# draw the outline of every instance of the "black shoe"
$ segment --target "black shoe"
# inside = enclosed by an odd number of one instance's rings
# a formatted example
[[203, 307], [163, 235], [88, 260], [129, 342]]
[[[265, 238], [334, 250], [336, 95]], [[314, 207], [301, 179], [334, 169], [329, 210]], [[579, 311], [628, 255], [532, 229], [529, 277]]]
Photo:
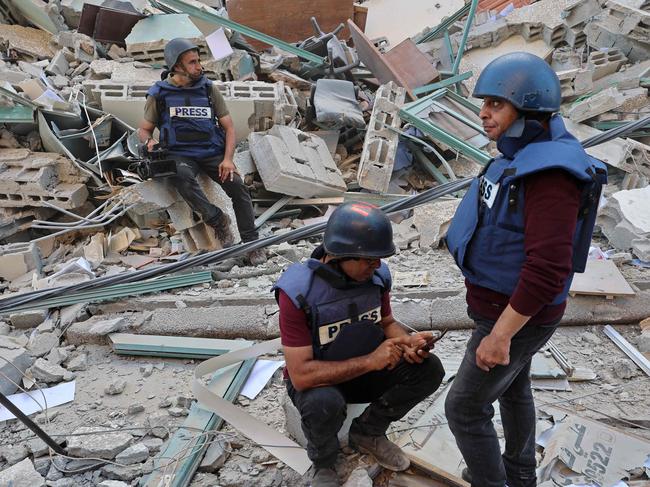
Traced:
[[232, 234], [230, 230], [230, 226], [231, 222], [227, 214], [222, 212], [217, 219], [210, 223], [208, 225], [214, 229], [216, 239], [219, 241], [223, 248], [231, 247], [234, 243], [234, 239]]
[[464, 467], [461, 473], [461, 478], [467, 482], [471, 484], [472, 482], [472, 477], [468, 467]]

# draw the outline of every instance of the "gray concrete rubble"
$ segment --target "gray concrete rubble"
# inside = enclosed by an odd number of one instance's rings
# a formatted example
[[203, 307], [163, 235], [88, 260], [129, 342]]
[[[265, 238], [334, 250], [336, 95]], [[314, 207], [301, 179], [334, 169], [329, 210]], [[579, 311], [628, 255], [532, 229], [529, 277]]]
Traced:
[[71, 432], [73, 434], [67, 438], [67, 448], [70, 455], [80, 457], [96, 457], [110, 460], [113, 459], [120, 453], [127, 449], [133, 438], [131, 434], [127, 432], [104, 432], [106, 428], [94, 427], [82, 427]]
[[3, 379], [0, 383], [0, 392], [6, 395], [12, 394], [18, 390], [17, 384], [21, 384], [22, 375], [32, 363], [32, 359], [27, 350], [15, 342], [4, 336], [0, 336], [0, 357], [2, 357], [0, 365], [0, 369]]
[[650, 260], [650, 207], [645, 203], [650, 195], [650, 186], [644, 187], [646, 188], [620, 191], [610, 196], [599, 217], [598, 221], [603, 233], [612, 245], [619, 249], [630, 250], [640, 259], [644, 261]]
[[0, 472], [0, 484], [13, 487], [46, 487], [45, 479], [35, 470], [33, 462], [27, 458], [22, 461]]

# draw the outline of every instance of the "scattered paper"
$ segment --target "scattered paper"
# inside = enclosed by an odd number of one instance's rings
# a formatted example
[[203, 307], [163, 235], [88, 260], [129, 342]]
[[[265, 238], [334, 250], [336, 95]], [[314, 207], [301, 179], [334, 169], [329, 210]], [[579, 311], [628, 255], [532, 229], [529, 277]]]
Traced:
[[543, 461], [538, 470], [539, 483], [550, 480], [559, 485], [587, 485], [595, 483], [603, 487], [619, 487], [622, 479], [627, 478], [629, 471], [643, 466], [650, 451], [650, 443], [646, 440], [606, 426], [601, 423], [567, 413], [555, 408], [549, 408], [544, 411], [552, 414], [556, 422], [550, 437], [544, 438], [546, 444]]
[[233, 54], [233, 50], [222, 27], [210, 34], [205, 38], [206, 42], [215, 60], [221, 60]]
[[[45, 410], [45, 402], [46, 400], [48, 409], [73, 401], [75, 396], [75, 381], [61, 383], [61, 384], [52, 387], [39, 390], [35, 390], [28, 393], [20, 393], [9, 396], [7, 398], [24, 413], [28, 415]], [[5, 421], [16, 417], [4, 407], [0, 405], [0, 421]], [[46, 397], [44, 402], [43, 394]]]
[[254, 399], [262, 390], [279, 367], [284, 366], [285, 361], [263, 360], [258, 359], [255, 364], [253, 369], [240, 393], [250, 399]]
[[80, 273], [89, 275], [91, 278], [95, 278], [95, 274], [92, 270], [91, 264], [83, 257], [79, 257], [79, 258], [66, 264], [57, 272], [51, 275], [49, 278], [51, 280], [62, 275], [70, 273]]

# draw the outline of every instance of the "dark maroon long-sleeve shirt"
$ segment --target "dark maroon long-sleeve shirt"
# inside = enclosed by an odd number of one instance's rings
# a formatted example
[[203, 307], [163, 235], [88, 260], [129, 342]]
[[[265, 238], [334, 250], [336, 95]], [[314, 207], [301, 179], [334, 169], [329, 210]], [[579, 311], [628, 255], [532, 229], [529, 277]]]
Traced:
[[524, 179], [524, 242], [526, 258], [522, 268], [519, 281], [511, 297], [483, 287], [474, 285], [466, 281], [468, 306], [476, 314], [490, 320], [496, 320], [509, 303], [519, 314], [532, 317], [528, 324], [546, 324], [561, 318], [566, 306], [566, 302], [556, 305], [549, 305], [563, 289], [572, 269], [573, 239], [577, 221], [581, 193], [578, 181], [567, 172], [559, 169], [532, 174]]

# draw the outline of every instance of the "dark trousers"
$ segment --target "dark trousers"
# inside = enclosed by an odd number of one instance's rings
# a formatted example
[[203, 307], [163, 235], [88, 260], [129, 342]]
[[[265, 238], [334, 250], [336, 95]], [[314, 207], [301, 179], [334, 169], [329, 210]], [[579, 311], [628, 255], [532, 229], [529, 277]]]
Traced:
[[177, 174], [169, 178], [184, 199], [194, 211], [200, 214], [205, 222], [210, 225], [215, 224], [223, 212], [220, 208], [210, 203], [198, 182], [197, 177], [201, 170], [222, 187], [227, 195], [232, 201], [238, 228], [242, 241], [246, 242], [258, 239], [258, 233], [255, 229], [254, 220], [254, 213], [250, 195], [240, 176], [235, 173], [232, 181], [228, 177], [225, 182], [220, 182], [218, 165], [223, 161], [223, 156], [213, 158], [197, 160], [179, 156], [173, 156], [176, 160]]
[[[446, 414], [449, 426], [471, 474], [473, 487], [504, 487], [506, 483], [510, 487], [531, 487], [536, 485], [535, 432], [536, 414], [529, 375], [532, 357], [549, 339], [555, 330], [559, 321], [545, 326], [525, 326], [511, 339], [510, 362], [507, 366], [497, 366], [486, 373], [476, 365], [476, 350], [481, 340], [491, 332], [495, 322], [471, 315], [476, 325], [457, 375], [453, 381], [445, 403]], [[503, 455], [492, 420], [494, 413], [493, 402], [498, 399], [506, 445]]]
[[353, 420], [350, 431], [364, 435], [377, 436], [385, 434], [391, 422], [398, 420], [408, 413], [412, 408], [438, 388], [444, 376], [444, 369], [439, 359], [432, 355], [421, 364], [412, 364], [402, 361], [393, 369], [369, 373], [347, 382], [336, 385], [297, 391], [288, 379], [287, 384], [287, 391], [293, 403], [301, 414], [303, 431], [308, 441], [307, 454], [317, 468], [328, 468], [334, 466], [339, 448], [337, 435], [346, 417], [347, 403], [371, 403], [361, 415]]

